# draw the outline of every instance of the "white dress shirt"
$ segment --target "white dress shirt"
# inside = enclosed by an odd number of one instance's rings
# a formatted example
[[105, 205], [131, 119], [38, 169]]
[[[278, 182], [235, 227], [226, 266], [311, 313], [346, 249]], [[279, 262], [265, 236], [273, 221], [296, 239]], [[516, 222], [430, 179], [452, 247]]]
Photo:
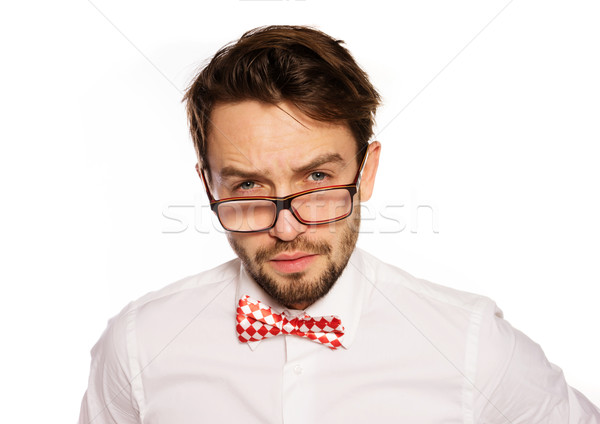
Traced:
[[249, 343], [240, 342], [235, 331], [236, 306], [240, 297], [247, 294], [273, 307], [274, 312], [302, 313], [280, 307], [249, 277], [238, 258], [213, 269], [181, 280], [129, 304], [113, 319], [92, 351], [91, 375], [81, 410], [79, 424], [132, 423], [159, 424], [239, 423], [404, 423], [408, 424], [503, 423], [600, 423], [600, 411], [578, 392], [567, 385], [560, 369], [547, 361], [540, 347], [505, 321], [496, 305], [488, 298], [447, 288], [418, 279], [356, 248], [339, 280], [328, 294], [305, 310], [310, 316], [338, 315], [346, 329], [341, 348], [334, 350], [305, 338], [287, 334]]

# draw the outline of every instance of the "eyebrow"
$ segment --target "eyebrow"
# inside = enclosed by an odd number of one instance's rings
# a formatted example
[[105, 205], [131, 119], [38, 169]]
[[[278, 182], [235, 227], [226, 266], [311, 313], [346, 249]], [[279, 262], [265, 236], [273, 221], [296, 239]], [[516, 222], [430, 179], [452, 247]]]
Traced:
[[307, 164], [297, 168], [293, 168], [293, 172], [300, 173], [305, 172], [329, 163], [334, 164], [341, 164], [345, 163], [344, 159], [337, 153], [327, 153], [316, 157], [312, 161]]
[[[328, 153], [317, 156], [309, 163], [296, 168], [292, 168], [292, 171], [296, 173], [302, 173], [319, 167], [325, 164], [344, 164], [345, 160], [337, 153]], [[221, 179], [241, 178], [246, 179], [256, 179], [267, 176], [268, 177], [270, 173], [267, 171], [262, 172], [250, 171], [246, 171], [230, 166], [225, 166], [219, 173]]]
[[256, 179], [260, 177], [269, 176], [269, 171], [261, 172], [250, 172], [246, 171], [230, 166], [225, 166], [219, 173], [221, 179], [239, 178], [248, 179]]

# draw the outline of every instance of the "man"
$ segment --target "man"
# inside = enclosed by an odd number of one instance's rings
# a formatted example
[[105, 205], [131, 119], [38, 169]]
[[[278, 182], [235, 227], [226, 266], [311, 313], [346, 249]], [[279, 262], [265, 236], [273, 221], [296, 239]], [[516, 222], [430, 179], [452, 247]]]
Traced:
[[600, 423], [600, 411], [564, 381], [561, 370], [548, 362], [538, 346], [506, 322], [492, 300], [428, 283], [383, 262], [356, 248], [360, 217], [358, 203], [369, 199], [373, 189], [381, 147], [377, 141], [369, 142], [379, 95], [341, 43], [316, 30], [304, 27], [279, 26], [254, 29], [218, 52], [197, 77], [186, 94], [188, 117], [198, 159], [197, 170], [212, 206], [238, 259], [182, 280], [133, 302], [114, 318], [93, 350], [90, 383], [82, 404], [80, 423], [197, 423], [201, 422], [288, 423], [359, 423], [366, 422], [441, 423]]

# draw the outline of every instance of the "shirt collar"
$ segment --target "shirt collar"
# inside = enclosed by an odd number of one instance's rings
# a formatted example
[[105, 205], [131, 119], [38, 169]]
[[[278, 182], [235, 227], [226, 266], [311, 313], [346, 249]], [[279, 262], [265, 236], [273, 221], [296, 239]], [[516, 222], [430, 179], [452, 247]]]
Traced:
[[[345, 269], [328, 294], [308, 307], [305, 312], [314, 317], [321, 316], [334, 315], [340, 318], [345, 329], [345, 333], [341, 341], [343, 347], [347, 349], [351, 346], [356, 334], [364, 302], [370, 285], [366, 276], [366, 266], [361, 249], [355, 249], [351, 256]], [[279, 313], [285, 312], [292, 317], [304, 312], [304, 311], [286, 309], [265, 292], [250, 276], [244, 268], [243, 264], [240, 264], [240, 276], [237, 287], [236, 304], [242, 296], [247, 295], [261, 301], [272, 308], [274, 312]], [[252, 350], [256, 349], [260, 341], [247, 343]]]

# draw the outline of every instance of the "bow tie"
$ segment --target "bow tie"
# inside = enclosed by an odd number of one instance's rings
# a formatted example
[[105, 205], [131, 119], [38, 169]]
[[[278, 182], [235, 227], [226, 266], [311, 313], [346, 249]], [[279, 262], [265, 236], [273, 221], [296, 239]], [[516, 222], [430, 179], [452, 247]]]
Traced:
[[339, 318], [335, 316], [311, 317], [307, 314], [291, 319], [284, 314], [273, 313], [270, 307], [246, 295], [240, 299], [237, 309], [237, 327], [238, 339], [242, 342], [256, 341], [282, 334], [290, 334], [305, 337], [334, 349], [341, 346], [341, 339], [344, 333], [344, 329]]

